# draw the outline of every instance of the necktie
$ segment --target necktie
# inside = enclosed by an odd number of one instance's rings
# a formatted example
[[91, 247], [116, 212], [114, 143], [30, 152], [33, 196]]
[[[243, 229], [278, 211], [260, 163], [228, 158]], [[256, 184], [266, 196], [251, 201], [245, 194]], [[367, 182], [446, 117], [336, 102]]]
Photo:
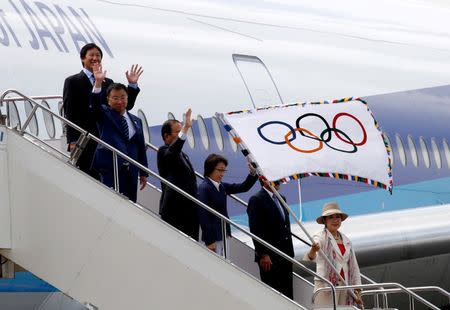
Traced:
[[126, 118], [124, 117], [126, 116], [121, 116], [121, 124], [124, 135], [128, 141], [129, 138], [129, 130]]
[[95, 83], [95, 79], [94, 74], [92, 74], [89, 79], [90, 79], [90, 80], [93, 86]]
[[285, 217], [285, 216], [283, 208], [280, 203], [276, 196], [274, 195], [273, 194], [272, 198], [278, 209], [284, 221]]
[[221, 192], [221, 191], [225, 192], [225, 188], [222, 183], [219, 183], [219, 192]]

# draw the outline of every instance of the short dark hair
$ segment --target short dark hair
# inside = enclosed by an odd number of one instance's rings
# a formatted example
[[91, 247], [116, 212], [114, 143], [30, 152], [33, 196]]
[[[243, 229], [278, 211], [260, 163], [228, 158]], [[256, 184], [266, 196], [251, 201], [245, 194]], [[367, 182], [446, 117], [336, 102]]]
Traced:
[[102, 59], [103, 57], [103, 53], [100, 47], [94, 43], [88, 43], [81, 48], [80, 53], [80, 58], [83, 59], [85, 58], [88, 51], [95, 48], [96, 49], [98, 50], [101, 56]]
[[210, 176], [216, 167], [219, 163], [223, 163], [226, 166], [228, 166], [228, 160], [224, 157], [222, 155], [216, 154], [212, 153], [214, 154], [207, 155], [209, 156], [205, 159], [204, 166], [204, 176], [206, 177]]
[[161, 136], [163, 139], [164, 142], [164, 136], [167, 134], [169, 134], [169, 136], [172, 132], [172, 125], [176, 123], [180, 123], [181, 122], [175, 119], [170, 119], [166, 121], [165, 121], [162, 126], [161, 129]]
[[128, 95], [128, 90], [126, 86], [124, 84], [120, 83], [113, 83], [107, 88], [106, 93], [107, 97], [109, 96], [111, 91], [114, 90], [124, 90]]

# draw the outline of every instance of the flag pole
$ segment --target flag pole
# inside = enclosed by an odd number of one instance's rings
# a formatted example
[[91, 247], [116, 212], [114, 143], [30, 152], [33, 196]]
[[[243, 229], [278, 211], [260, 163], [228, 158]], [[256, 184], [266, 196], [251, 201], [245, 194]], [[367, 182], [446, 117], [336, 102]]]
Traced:
[[[223, 114], [219, 113], [216, 113], [216, 116], [222, 121], [225, 126], [225, 128], [234, 139], [234, 140], [247, 160], [255, 169], [260, 179], [264, 181], [268, 182], [269, 187], [276, 196], [283, 206], [293, 218], [311, 242], [314, 243], [314, 240], [299, 220], [298, 218], [292, 210], [287, 204], [280, 194], [264, 176], [262, 171], [259, 165], [253, 156], [243, 142], [237, 135], [230, 125], [225, 121]], [[343, 279], [340, 273], [325, 254], [322, 249], [319, 249], [319, 254], [323, 256], [325, 260], [335, 272], [337, 276], [346, 286], [348, 285], [345, 279]], [[354, 290], [349, 289], [348, 291], [352, 297], [356, 300], [356, 296], [353, 291]], [[336, 296], [334, 296], [334, 300], [336, 300]]]
[[[292, 216], [295, 221], [300, 227], [305, 234], [311, 242], [311, 243], [315, 243], [314, 239], [312, 237], [289, 206], [287, 204], [280, 194], [271, 183], [270, 181], [269, 181], [263, 176], [259, 173], [258, 174], [259, 176], [265, 180], [268, 184], [271, 190], [282, 204], [284, 208], [288, 211], [289, 215]], [[319, 250], [319, 254], [322, 255], [325, 260], [334, 271], [338, 277], [344, 284], [345, 286], [349, 286], [346, 280], [340, 275], [340, 273], [333, 264], [330, 260], [325, 254], [321, 248]], [[356, 300], [356, 298], [357, 298], [352, 289], [348, 289], [348, 291], [352, 297]], [[256, 171], [261, 172], [259, 166], [258, 167]]]
[[303, 219], [303, 215], [302, 198], [302, 192], [301, 179], [300, 177], [297, 181], [298, 192], [299, 204], [299, 220], [301, 223]]

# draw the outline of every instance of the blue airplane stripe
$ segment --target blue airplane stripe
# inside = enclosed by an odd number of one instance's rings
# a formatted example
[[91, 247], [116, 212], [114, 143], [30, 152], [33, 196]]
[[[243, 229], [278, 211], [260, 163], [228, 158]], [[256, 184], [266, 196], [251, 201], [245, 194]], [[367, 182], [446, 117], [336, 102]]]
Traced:
[[[437, 205], [450, 203], [450, 189], [447, 187], [450, 182], [450, 177], [437, 179], [394, 187], [394, 192], [392, 196], [386, 197], [385, 190], [377, 190], [349, 195], [332, 197], [303, 203], [302, 214], [302, 222], [314, 221], [321, 213], [323, 204], [330, 201], [335, 201], [339, 203], [344, 211], [351, 216], [385, 212]], [[248, 221], [247, 214], [243, 213], [238, 215], [232, 216], [232, 220], [244, 226], [248, 226]], [[290, 204], [291, 209], [299, 216], [299, 204]]]

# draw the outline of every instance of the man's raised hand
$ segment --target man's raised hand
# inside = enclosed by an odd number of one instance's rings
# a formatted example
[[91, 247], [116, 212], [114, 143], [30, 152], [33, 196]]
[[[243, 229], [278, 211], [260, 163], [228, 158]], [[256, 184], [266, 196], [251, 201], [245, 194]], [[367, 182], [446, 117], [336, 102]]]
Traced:
[[131, 69], [126, 71], [126, 77], [128, 81], [129, 84], [137, 84], [138, 81], [141, 75], [144, 71], [143, 72], [142, 66], [140, 66], [137, 64], [131, 66]]

